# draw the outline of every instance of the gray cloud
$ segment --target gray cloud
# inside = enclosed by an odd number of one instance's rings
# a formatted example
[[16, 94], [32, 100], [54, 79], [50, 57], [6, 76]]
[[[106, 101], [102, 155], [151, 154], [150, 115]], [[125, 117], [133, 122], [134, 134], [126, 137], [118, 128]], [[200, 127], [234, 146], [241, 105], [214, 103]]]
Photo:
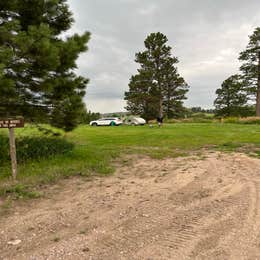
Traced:
[[93, 111], [108, 112], [123, 110], [125, 104], [123, 99], [124, 93], [127, 89], [130, 76], [136, 73], [137, 66], [134, 61], [135, 53], [143, 49], [143, 41], [149, 33], [160, 31], [168, 36], [169, 43], [173, 48], [173, 54], [179, 58], [180, 62], [178, 66], [179, 70], [191, 87], [186, 104], [188, 106], [195, 106], [212, 107], [216, 88], [220, 86], [221, 82], [230, 75], [237, 72], [239, 65], [237, 58], [240, 51], [244, 49], [248, 41], [248, 36], [256, 26], [260, 26], [260, 7], [259, 0], [220, 0], [216, 1], [208, 0], [185, 0], [181, 1], [173, 0], [163, 0], [159, 1], [153, 0], [97, 0], [93, 1], [89, 0], [82, 1], [70, 0], [68, 2], [74, 15], [75, 23], [71, 31], [81, 33], [87, 30], [92, 33], [92, 38], [89, 44], [89, 51], [81, 56], [78, 61], [78, 73], [89, 77], [91, 82], [88, 87], [86, 101], [88, 108]]

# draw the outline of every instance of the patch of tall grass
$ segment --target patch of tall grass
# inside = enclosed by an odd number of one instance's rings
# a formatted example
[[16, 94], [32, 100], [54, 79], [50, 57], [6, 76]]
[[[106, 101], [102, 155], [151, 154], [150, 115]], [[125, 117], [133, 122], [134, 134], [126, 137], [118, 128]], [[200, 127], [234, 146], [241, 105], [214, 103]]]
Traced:
[[[16, 138], [16, 147], [17, 159], [18, 163], [23, 163], [30, 160], [38, 160], [48, 158], [57, 155], [63, 155], [68, 153], [73, 150], [74, 144], [63, 138], [52, 137], [44, 136], [24, 136]], [[9, 142], [8, 137], [4, 135], [0, 135], [0, 163], [3, 164], [10, 160], [9, 151]]]

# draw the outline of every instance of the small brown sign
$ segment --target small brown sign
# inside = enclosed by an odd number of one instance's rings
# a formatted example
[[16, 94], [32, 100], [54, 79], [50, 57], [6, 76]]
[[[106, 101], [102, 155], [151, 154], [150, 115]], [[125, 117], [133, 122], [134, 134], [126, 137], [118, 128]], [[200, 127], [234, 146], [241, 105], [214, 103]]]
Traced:
[[24, 120], [23, 118], [15, 119], [14, 118], [12, 119], [8, 118], [10, 119], [0, 119], [0, 128], [20, 128], [24, 127]]

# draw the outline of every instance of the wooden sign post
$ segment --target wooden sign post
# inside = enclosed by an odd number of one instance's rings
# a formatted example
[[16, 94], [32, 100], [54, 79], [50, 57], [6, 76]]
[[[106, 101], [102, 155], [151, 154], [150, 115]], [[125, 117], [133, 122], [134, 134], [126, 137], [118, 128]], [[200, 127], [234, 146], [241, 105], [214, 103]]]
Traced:
[[10, 153], [12, 169], [12, 176], [14, 180], [16, 179], [17, 175], [17, 163], [16, 152], [15, 137], [14, 128], [23, 127], [24, 127], [24, 119], [22, 118], [18, 118], [20, 119], [0, 119], [0, 128], [8, 128], [9, 130], [9, 137], [10, 149]]

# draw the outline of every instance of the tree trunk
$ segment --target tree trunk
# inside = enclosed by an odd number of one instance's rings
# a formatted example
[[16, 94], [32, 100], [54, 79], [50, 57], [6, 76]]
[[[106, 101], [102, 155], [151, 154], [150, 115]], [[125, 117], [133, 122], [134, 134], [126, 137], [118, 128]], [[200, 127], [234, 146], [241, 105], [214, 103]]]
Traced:
[[167, 115], [166, 115], [168, 119], [170, 116], [170, 87], [168, 86], [167, 101]]
[[258, 74], [257, 87], [257, 91], [256, 106], [256, 116], [259, 117], [260, 117], [260, 50], [258, 53]]
[[163, 118], [163, 99], [161, 96], [159, 104], [159, 117], [162, 118]]

